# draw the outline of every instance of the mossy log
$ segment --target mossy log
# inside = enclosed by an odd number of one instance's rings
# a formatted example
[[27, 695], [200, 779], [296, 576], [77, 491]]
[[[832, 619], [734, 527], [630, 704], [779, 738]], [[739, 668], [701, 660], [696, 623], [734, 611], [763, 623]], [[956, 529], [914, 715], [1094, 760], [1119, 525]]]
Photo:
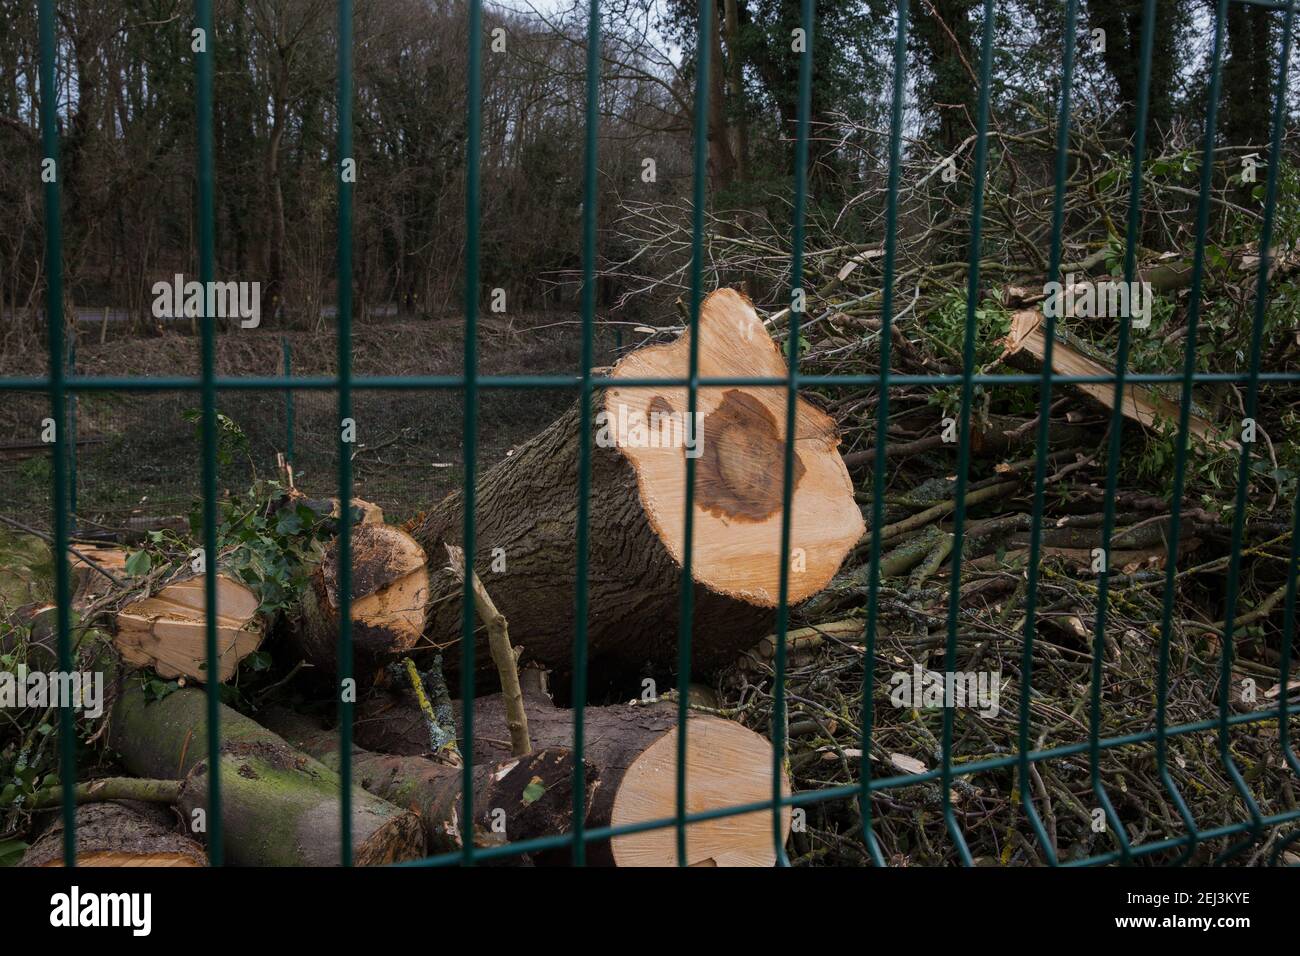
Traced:
[[[341, 857], [340, 779], [335, 771], [289, 746], [282, 738], [224, 704], [219, 715], [223, 848], [226, 861], [239, 865], [339, 865]], [[184, 780], [178, 803], [187, 821], [206, 818], [208, 797], [207, 699], [203, 690], [181, 689], [156, 702], [147, 702], [142, 688], [128, 677], [115, 705], [112, 717], [112, 742], [130, 773], [148, 778]], [[358, 865], [376, 865], [417, 858], [425, 852], [424, 832], [418, 817], [354, 786], [352, 793], [353, 861]]]

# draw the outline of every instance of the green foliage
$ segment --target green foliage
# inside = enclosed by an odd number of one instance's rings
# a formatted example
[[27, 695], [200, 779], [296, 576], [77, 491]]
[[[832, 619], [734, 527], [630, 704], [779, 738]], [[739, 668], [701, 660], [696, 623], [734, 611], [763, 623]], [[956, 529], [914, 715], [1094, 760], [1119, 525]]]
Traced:
[[148, 551], [137, 551], [130, 554], [125, 563], [124, 569], [127, 575], [134, 577], [146, 575], [152, 569], [152, 558]]
[[[943, 300], [939, 307], [913, 326], [912, 331], [924, 338], [946, 359], [959, 366], [963, 363], [967, 316], [966, 298], [964, 293], [954, 291]], [[980, 374], [996, 362], [1002, 352], [1002, 341], [1011, 329], [1011, 314], [995, 298], [987, 298], [974, 310], [975, 332], [975, 373]], [[935, 388], [930, 397], [931, 404], [937, 405], [949, 414], [957, 414], [960, 401], [960, 385]], [[999, 398], [1007, 398], [1019, 409], [1033, 406], [1033, 395], [1023, 389], [1002, 389]], [[985, 412], [991, 409], [991, 397], [983, 386], [976, 385], [973, 392], [977, 406]]]
[[180, 683], [176, 680], [163, 680], [150, 672], [143, 677], [142, 685], [146, 701], [151, 702], [161, 701], [181, 687]]
[[546, 793], [546, 787], [540, 777], [533, 777], [523, 790], [522, 797], [522, 803], [526, 805], [530, 804], [541, 798]]
[[[1135, 455], [1122, 455], [1120, 467], [1124, 477], [1135, 478], [1150, 487], [1159, 488], [1164, 495], [1172, 495], [1177, 447], [1177, 421], [1163, 418], [1153, 428], [1141, 429], [1126, 421], [1125, 442], [1129, 447], [1139, 449]], [[1228, 512], [1235, 488], [1239, 459], [1237, 453], [1227, 448], [1198, 441], [1188, 435], [1187, 440], [1185, 466], [1185, 488], [1192, 493], [1200, 492], [1203, 507]]]
[[26, 483], [38, 484], [47, 488], [51, 485], [53, 473], [50, 455], [41, 454], [23, 461], [19, 468], [19, 475], [21, 480]]
[[334, 521], [322, 518], [313, 509], [302, 503], [290, 504], [268, 514], [267, 503], [279, 498], [284, 492], [278, 482], [258, 481], [246, 494], [221, 503], [218, 538], [223, 567], [250, 587], [261, 599], [261, 613], [272, 614], [292, 608], [306, 584], [310, 568], [319, 560], [325, 544], [333, 534]]
[[[928, 315], [925, 322], [915, 324], [915, 331], [932, 342], [947, 358], [959, 364], [962, 362], [967, 320], [967, 305], [965, 293], [953, 292], [946, 297], [937, 310]], [[1002, 339], [1010, 332], [1012, 315], [994, 299], [986, 297], [974, 311], [975, 331], [975, 369], [978, 373], [993, 364], [1002, 353]]]
[[16, 866], [29, 846], [19, 839], [0, 840], [0, 867]]
[[45, 719], [42, 711], [29, 710], [21, 712], [11, 740], [0, 752], [0, 811], [23, 807], [39, 791], [58, 786], [58, 753], [55, 745], [55, 726]]
[[[220, 412], [216, 412], [217, 429], [216, 444], [216, 454], [218, 466], [229, 467], [234, 463], [236, 456], [244, 457], [252, 461], [247, 437], [241, 428], [231, 419]], [[201, 447], [203, 440], [203, 426], [201, 409], [188, 409], [183, 414], [184, 420], [195, 423], [195, 438]]]

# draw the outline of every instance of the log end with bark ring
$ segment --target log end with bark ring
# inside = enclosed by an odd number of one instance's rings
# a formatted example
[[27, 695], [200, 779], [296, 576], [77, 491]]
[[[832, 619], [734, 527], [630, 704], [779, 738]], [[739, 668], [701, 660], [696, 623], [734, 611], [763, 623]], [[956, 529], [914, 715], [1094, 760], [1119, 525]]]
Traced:
[[[611, 387], [605, 392], [604, 409], [608, 439], [633, 466], [645, 516], [675, 562], [683, 563], [684, 537], [685, 462], [688, 455], [696, 458], [694, 546], [691, 564], [693, 579], [710, 590], [761, 607], [776, 607], [779, 593], [787, 402], [786, 388], [708, 387], [697, 390], [697, 418], [690, 418], [687, 388]], [[792, 493], [790, 603], [798, 603], [824, 588], [865, 529], [850, 477], [838, 450], [839, 439], [834, 420], [803, 399], [797, 401]], [[699, 374], [703, 377], [786, 377], [786, 363], [747, 298], [732, 289], [720, 289], [707, 296], [700, 310]], [[619, 361], [612, 378], [685, 378], [689, 369], [690, 331], [672, 343], [640, 349]]]
[[[412, 537], [397, 527], [369, 522], [352, 528], [352, 637], [354, 650], [363, 666], [381, 663], [408, 653], [421, 640], [429, 595], [429, 572], [424, 551]], [[294, 633], [304, 657], [312, 664], [332, 672], [336, 662], [340, 603], [338, 544], [336, 539], [329, 544], [304, 593], [300, 621]]]
[[[208, 865], [207, 854], [195, 840], [177, 832], [167, 819], [171, 809], [113, 802], [84, 804], [76, 810], [76, 867], [203, 867]], [[40, 836], [26, 852], [21, 862], [22, 866], [47, 867], [63, 867], [63, 826], [60, 818]]]
[[[672, 818], [676, 813], [676, 761], [678, 734], [676, 705], [661, 702], [651, 704], [590, 706], [584, 709], [584, 758], [589, 771], [587, 830]], [[687, 723], [686, 774], [686, 809], [692, 814], [769, 801], [773, 793], [773, 746], [764, 736], [740, 724], [717, 716], [692, 712]], [[770, 808], [692, 822], [686, 828], [688, 864], [704, 866], [771, 866], [777, 856]], [[358, 703], [354, 737], [361, 748], [415, 756], [428, 750], [428, 736], [424, 719], [407, 695], [374, 695]], [[677, 866], [675, 828], [668, 827], [589, 842], [587, 858], [592, 865]], [[472, 753], [476, 765], [504, 766], [511, 759], [507, 707], [502, 694], [474, 699]], [[573, 745], [574, 711], [556, 707], [544, 691], [529, 687], [524, 696], [531, 742], [536, 752]], [[783, 806], [781, 838], [788, 836], [791, 810]], [[457, 703], [461, 750], [466, 751], [463, 716]], [[788, 776], [782, 774], [782, 794], [790, 793]]]

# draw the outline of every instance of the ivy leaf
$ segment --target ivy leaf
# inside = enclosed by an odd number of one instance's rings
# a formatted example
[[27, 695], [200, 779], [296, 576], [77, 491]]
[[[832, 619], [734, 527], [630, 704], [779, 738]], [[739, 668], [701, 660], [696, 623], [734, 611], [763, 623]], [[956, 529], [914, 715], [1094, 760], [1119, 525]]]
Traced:
[[522, 801], [523, 805], [529, 805], [542, 797], [546, 791], [546, 787], [542, 780], [539, 776], [534, 776], [523, 790]]
[[284, 537], [295, 535], [302, 531], [302, 522], [297, 513], [284, 510], [279, 513], [275, 531], [277, 535]]
[[16, 865], [28, 847], [28, 844], [16, 839], [0, 840], [0, 867], [7, 867]]
[[125, 562], [124, 569], [128, 576], [136, 577], [145, 575], [152, 569], [152, 559], [149, 553], [145, 551], [138, 551], [131, 554]]

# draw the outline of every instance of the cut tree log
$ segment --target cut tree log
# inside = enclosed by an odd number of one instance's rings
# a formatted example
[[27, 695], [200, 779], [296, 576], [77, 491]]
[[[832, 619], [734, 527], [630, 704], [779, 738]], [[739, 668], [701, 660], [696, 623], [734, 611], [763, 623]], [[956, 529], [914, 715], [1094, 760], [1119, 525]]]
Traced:
[[[151, 667], [162, 677], [170, 679], [182, 676], [200, 682], [207, 682], [205, 619], [205, 574], [194, 574], [168, 583], [155, 593], [127, 604], [116, 613], [114, 623], [114, 642], [127, 662], [138, 666]], [[224, 572], [217, 572], [217, 617], [218, 681], [225, 682], [234, 675], [240, 662], [258, 649], [264, 637], [265, 623], [258, 614], [259, 600], [251, 589]]]
[[[1002, 361], [1023, 371], [1038, 372], [1042, 369], [1046, 348], [1045, 319], [1039, 309], [1025, 309], [1013, 313], [1011, 331], [1004, 341]], [[1126, 384], [1122, 412], [1124, 416], [1150, 429], [1164, 423], [1176, 426], [1179, 419], [1179, 406], [1152, 389], [1141, 385]], [[1052, 373], [1058, 375], [1097, 376], [1114, 376], [1114, 369], [1094, 355], [1082, 344], [1058, 333], [1052, 352]], [[1234, 441], [1222, 439], [1219, 428], [1193, 410], [1189, 417], [1189, 433], [1199, 441], [1221, 448], [1237, 450], [1240, 446]], [[1062, 386], [1094, 405], [1111, 411], [1114, 401], [1114, 385], [1109, 383], [1079, 383]]]
[[[693, 665], [701, 671], [724, 665], [770, 630], [778, 598], [781, 563], [782, 490], [787, 392], [785, 388], [708, 387], [699, 389], [697, 423], [689, 421], [685, 387], [636, 388], [613, 385], [592, 402], [588, 654], [593, 679], [634, 675], [646, 665], [661, 669], [675, 666], [684, 529], [685, 465], [688, 448], [697, 455], [692, 573], [695, 588]], [[571, 667], [575, 614], [577, 483], [582, 445], [580, 403], [481, 477], [475, 495], [477, 553], [473, 562], [524, 651], [523, 658], [564, 673]], [[828, 583], [864, 529], [832, 418], [802, 399], [797, 406], [788, 603], [799, 604]], [[723, 288], [707, 297], [700, 312], [699, 374], [712, 377], [784, 377], [787, 366], [746, 298]], [[684, 378], [688, 373], [689, 333], [672, 343], [647, 347], [622, 358], [612, 373], [613, 379]], [[432, 559], [441, 562], [442, 544], [461, 544], [464, 497], [454, 492], [417, 523], [412, 533]], [[462, 608], [457, 583], [447, 574], [434, 576], [427, 635], [445, 646], [459, 638]], [[485, 636], [476, 660], [491, 665]]]
[[[474, 767], [474, 845], [481, 848], [571, 832], [573, 759], [569, 748], [555, 747]], [[430, 853], [449, 852], [463, 848], [463, 828], [460, 822], [463, 769], [421, 756], [379, 754], [355, 746], [352, 759], [353, 780], [374, 795], [420, 815]], [[267, 715], [267, 724], [290, 744], [338, 771], [338, 733], [290, 711], [279, 710]], [[596, 794], [597, 768], [586, 768], [588, 807]]]
[[[332, 866], [340, 864], [340, 779], [335, 771], [289, 746], [283, 739], [236, 711], [221, 704], [219, 718], [223, 848], [226, 862], [238, 865], [289, 865]], [[111, 719], [112, 743], [131, 774], [157, 779], [184, 780], [177, 803], [187, 821], [196, 820], [195, 810], [208, 811], [207, 699], [203, 691], [189, 688], [175, 691], [160, 701], [149, 703], [139, 683], [127, 678], [115, 704]], [[425, 852], [424, 832], [419, 818], [355, 786], [352, 791], [353, 861], [358, 865], [378, 865], [418, 858]]]
[[[78, 806], [75, 818], [76, 866], [82, 867], [202, 867], [208, 864], [207, 854], [199, 843], [187, 836], [176, 832], [170, 809], [149, 807], [134, 803], [103, 802]], [[63, 863], [63, 824], [60, 816], [26, 851], [20, 865], [34, 867], [61, 867]]]
[[[589, 828], [618, 826], [673, 817], [676, 812], [676, 762], [678, 733], [675, 704], [591, 706], [584, 710], [584, 758], [599, 776], [587, 822]], [[771, 799], [774, 754], [770, 741], [736, 722], [692, 711], [687, 730], [686, 811], [690, 814]], [[765, 810], [694, 822], [686, 828], [688, 862], [693, 866], [771, 866], [775, 860], [771, 812]], [[419, 710], [403, 697], [371, 697], [359, 705], [355, 729], [357, 742], [369, 749], [411, 755], [424, 753], [429, 743]], [[626, 866], [676, 866], [675, 830], [671, 827], [623, 835], [589, 844], [587, 857], [592, 864]], [[531, 738], [541, 750], [572, 745], [573, 712], [555, 707], [539, 682], [541, 672], [532, 668], [522, 674]], [[508, 757], [511, 748], [504, 701], [499, 694], [474, 700], [473, 754], [475, 763], [495, 764]], [[790, 814], [788, 806], [782, 810], [783, 837], [788, 833]], [[789, 792], [788, 779], [782, 779], [782, 793]]]
[[[352, 528], [352, 641], [359, 668], [373, 668], [410, 652], [421, 641], [429, 592], [429, 571], [424, 550], [404, 531], [388, 525], [369, 523]], [[327, 546], [323, 558], [312, 571], [309, 584], [303, 593], [300, 617], [293, 631], [298, 649], [308, 662], [332, 674], [336, 667], [340, 612], [338, 544], [336, 539]]]

